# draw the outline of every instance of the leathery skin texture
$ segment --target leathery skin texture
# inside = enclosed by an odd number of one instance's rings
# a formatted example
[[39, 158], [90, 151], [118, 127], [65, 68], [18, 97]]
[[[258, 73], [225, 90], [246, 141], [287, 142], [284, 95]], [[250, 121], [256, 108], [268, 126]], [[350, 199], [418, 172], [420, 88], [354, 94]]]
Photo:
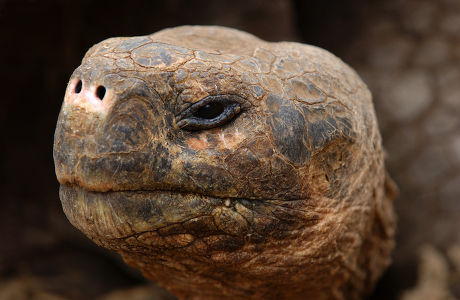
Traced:
[[395, 217], [392, 209], [395, 189], [385, 172], [382, 146], [370, 93], [356, 73], [339, 59], [326, 51], [312, 46], [289, 42], [269, 43], [243, 32], [223, 27], [185, 26], [160, 31], [148, 36], [108, 39], [92, 47], [70, 79], [55, 133], [54, 156], [62, 206], [70, 222], [98, 244], [121, 254], [125, 261], [181, 299], [359, 299], [368, 294], [389, 262], [394, 243]]

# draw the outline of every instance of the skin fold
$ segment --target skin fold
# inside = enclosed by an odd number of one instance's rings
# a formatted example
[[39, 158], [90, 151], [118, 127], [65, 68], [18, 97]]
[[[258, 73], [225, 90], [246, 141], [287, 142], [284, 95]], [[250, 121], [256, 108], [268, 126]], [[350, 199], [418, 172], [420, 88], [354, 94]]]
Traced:
[[389, 263], [394, 243], [395, 218], [392, 205], [396, 195], [395, 188], [385, 172], [381, 141], [370, 93], [357, 74], [334, 55], [315, 47], [291, 42], [269, 43], [243, 32], [222, 27], [185, 26], [160, 31], [149, 36], [108, 39], [92, 47], [70, 79], [55, 133], [54, 156], [63, 209], [70, 222], [98, 244], [120, 253], [127, 263], [141, 270], [146, 277], [160, 284], [181, 299], [359, 299], [371, 291], [375, 282]]

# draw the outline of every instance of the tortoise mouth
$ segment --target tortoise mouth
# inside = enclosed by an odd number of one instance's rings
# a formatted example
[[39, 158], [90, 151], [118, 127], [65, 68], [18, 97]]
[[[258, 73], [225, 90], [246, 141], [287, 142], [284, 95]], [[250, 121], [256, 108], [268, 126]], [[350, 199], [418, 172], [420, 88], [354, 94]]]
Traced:
[[305, 209], [306, 205], [312, 199], [293, 200], [287, 201], [263, 199], [265, 200], [230, 198], [222, 198], [191, 193], [155, 190], [149, 191], [121, 191], [99, 192], [90, 191], [75, 185], [60, 184], [60, 197], [64, 212], [71, 223], [90, 238], [101, 245], [118, 244], [121, 239], [126, 241], [133, 236], [138, 242], [145, 238], [148, 245], [153, 246], [152, 241], [162, 236], [177, 236], [173, 239], [175, 244], [185, 243], [185, 240], [213, 237], [219, 241], [206, 241], [218, 248], [232, 249], [245, 243], [260, 243], [268, 238], [281, 239], [291, 236], [301, 228], [315, 226], [320, 220], [320, 214], [313, 209]]
[[118, 239], [127, 237], [141, 232], [154, 231], [173, 224], [182, 223], [195, 218], [212, 215], [213, 211], [218, 207], [224, 206], [230, 202], [230, 198], [226, 199], [198, 194], [170, 191], [154, 190], [97, 192], [87, 190], [79, 186], [73, 185], [61, 184], [59, 193], [64, 212], [72, 224], [87, 235], [108, 239]]

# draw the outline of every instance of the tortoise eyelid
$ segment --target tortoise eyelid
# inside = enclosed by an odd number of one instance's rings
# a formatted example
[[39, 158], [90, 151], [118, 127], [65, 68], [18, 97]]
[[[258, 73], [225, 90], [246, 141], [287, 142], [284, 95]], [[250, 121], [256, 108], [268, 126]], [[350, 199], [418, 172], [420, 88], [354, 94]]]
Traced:
[[[221, 126], [230, 121], [237, 115], [240, 113], [246, 100], [236, 95], [214, 95], [212, 96], [208, 96], [196, 103], [192, 105], [182, 112], [176, 117], [176, 123], [179, 128], [192, 131], [203, 130]], [[199, 111], [208, 105], [216, 104], [223, 105], [221, 113], [212, 118], [201, 117]]]

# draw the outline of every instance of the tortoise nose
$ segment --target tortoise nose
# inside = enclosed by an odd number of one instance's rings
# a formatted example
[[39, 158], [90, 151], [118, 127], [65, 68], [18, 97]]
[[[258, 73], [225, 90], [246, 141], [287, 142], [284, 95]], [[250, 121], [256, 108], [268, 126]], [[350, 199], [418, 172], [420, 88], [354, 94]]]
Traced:
[[105, 86], [100, 84], [89, 82], [79, 78], [75, 78], [70, 81], [69, 85], [64, 101], [65, 104], [74, 107], [78, 107], [82, 108], [87, 111], [92, 112], [106, 112], [111, 105], [112, 101], [112, 94], [107, 90]]

